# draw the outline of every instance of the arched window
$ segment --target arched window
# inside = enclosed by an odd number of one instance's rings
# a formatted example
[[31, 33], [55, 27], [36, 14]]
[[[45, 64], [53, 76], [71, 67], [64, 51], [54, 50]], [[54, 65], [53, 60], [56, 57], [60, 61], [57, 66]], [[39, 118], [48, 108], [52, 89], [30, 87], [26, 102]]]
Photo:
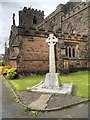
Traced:
[[65, 47], [65, 53], [66, 57], [75, 57], [75, 53], [76, 55], [75, 51], [76, 53], [75, 46], [69, 46], [71, 45]]
[[68, 56], [68, 53], [67, 46], [65, 50], [66, 56]]
[[33, 24], [37, 24], [37, 20], [35, 15], [33, 18]]
[[47, 29], [52, 30], [54, 29], [54, 25], [52, 21], [50, 21], [49, 26], [50, 27]]
[[71, 57], [71, 48], [69, 46], [69, 57]]
[[67, 28], [68, 33], [72, 34], [70, 33], [76, 33], [76, 31], [74, 27], [70, 22], [67, 27]]
[[75, 48], [73, 48], [72, 51], [73, 57], [75, 57]]
[[75, 35], [76, 32], [73, 26], [71, 26], [70, 33], [74, 33]]

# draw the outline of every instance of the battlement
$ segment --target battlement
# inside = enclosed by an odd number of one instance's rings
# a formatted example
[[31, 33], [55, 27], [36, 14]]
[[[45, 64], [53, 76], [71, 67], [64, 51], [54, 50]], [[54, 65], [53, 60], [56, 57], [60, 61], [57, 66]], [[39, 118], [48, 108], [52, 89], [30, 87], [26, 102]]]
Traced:
[[62, 33], [60, 37], [65, 40], [72, 40], [79, 41], [77, 40], [85, 42], [84, 41], [86, 42], [87, 40], [87, 35], [83, 35], [71, 33], [72, 34], [66, 33]]
[[56, 14], [60, 12], [64, 12], [66, 10], [64, 8], [66, 7], [62, 4], [61, 4], [57, 6], [56, 10], [51, 13], [50, 15], [45, 18], [45, 22], [46, 21], [50, 19], [56, 15]]
[[82, 1], [83, 0], [68, 0], [70, 1], [65, 4], [66, 9], [65, 13], [67, 13], [71, 11], [75, 6], [79, 5]]
[[36, 36], [41, 37], [39, 36], [43, 37], [47, 37], [46, 38], [50, 35], [48, 34], [52, 34], [52, 33], [57, 37], [60, 39], [65, 40], [76, 41], [80, 41], [84, 42], [85, 41], [86, 43], [87, 39], [87, 35], [74, 34], [74, 33], [71, 34], [63, 32], [64, 33], [62, 33], [58, 31], [57, 32], [53, 31], [48, 31], [50, 30], [46, 31], [43, 29], [35, 29], [34, 27], [30, 27], [26, 28], [18, 26], [17, 29], [18, 27], [18, 34], [28, 36]]
[[60, 4], [55, 8], [57, 9], [50, 14], [50, 15], [45, 18], [43, 22], [38, 25], [37, 24], [37, 28], [38, 28], [44, 24], [46, 22], [52, 18], [56, 15], [61, 12], [65, 12], [65, 5], [64, 4]]
[[39, 10], [31, 8], [24, 7], [23, 10], [19, 11], [19, 25], [22, 26], [34, 26], [34, 27], [39, 24], [44, 20], [44, 11]]
[[19, 11], [20, 15], [22, 13], [23, 14], [25, 12], [29, 13], [32, 12], [37, 14], [41, 14], [44, 15], [44, 11], [39, 10], [31, 8], [24, 7], [23, 10]]
[[[69, 17], [67, 16], [73, 15], [82, 10], [88, 7], [89, 7], [89, 6], [88, 2], [81, 2], [81, 3], [77, 5], [69, 12], [66, 12], [68, 13], [64, 15], [63, 19], [65, 19]], [[43, 21], [40, 25], [45, 23], [43, 22], [45, 22], [52, 18], [53, 17], [58, 13], [60, 12], [64, 12], [65, 14], [66, 10], [65, 12], [66, 8], [66, 5], [62, 4], [60, 4], [55, 8], [57, 9], [50, 14], [50, 15], [45, 18], [45, 21]]]
[[[65, 20], [72, 16], [73, 16], [81, 11], [82, 11], [88, 8], [90, 4], [87, 3], [89, 2], [79, 2], [75, 3], [71, 2], [67, 2], [64, 6], [64, 4], [60, 4], [55, 8], [57, 9], [50, 14], [50, 15], [45, 18], [43, 22], [38, 25], [37, 24], [37, 28], [40, 28], [41, 27], [46, 23], [52, 19], [56, 17], [55, 16], [61, 13], [61, 15], [62, 17], [63, 15], [62, 20]], [[67, 9], [71, 8], [70, 9], [70, 10]]]
[[63, 20], [67, 19], [72, 16], [85, 9], [89, 7], [90, 7], [90, 5], [86, 2], [81, 2], [81, 3], [77, 5], [69, 12], [67, 12], [67, 14], [63, 16], [62, 20], [63, 18]]

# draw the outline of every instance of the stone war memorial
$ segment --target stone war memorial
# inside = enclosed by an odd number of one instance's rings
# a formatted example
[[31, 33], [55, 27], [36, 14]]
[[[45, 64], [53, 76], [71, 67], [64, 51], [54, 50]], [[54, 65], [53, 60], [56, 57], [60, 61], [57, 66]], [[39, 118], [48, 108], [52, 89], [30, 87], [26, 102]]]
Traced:
[[30, 112], [34, 113], [34, 116], [39, 111], [45, 112], [46, 111], [67, 109], [67, 107], [71, 109], [70, 107], [76, 105], [81, 104], [88, 101], [88, 88], [87, 88], [90, 84], [88, 84], [88, 71], [90, 68], [90, 57], [88, 53], [89, 35], [88, 25], [89, 17], [88, 12], [90, 8], [90, 2], [83, 2], [80, 0], [76, 2], [70, 0], [65, 4], [59, 4], [53, 12], [44, 19], [44, 11], [31, 8], [24, 7], [23, 9], [19, 11], [19, 24], [17, 27], [16, 22], [15, 13], [13, 13], [13, 25], [12, 23], [9, 39], [9, 48], [5, 42], [5, 49], [4, 62], [5, 66], [9, 65], [11, 69], [15, 67], [17, 73], [14, 79], [10, 79], [8, 83], [11, 85], [12, 89], [15, 87], [15, 92], [17, 96], [19, 102], [28, 109], [29, 107]]
[[58, 40], [53, 34], [50, 34], [48, 38], [46, 39], [46, 43], [48, 43], [49, 47], [49, 73], [47, 73], [45, 78], [45, 82], [39, 83], [39, 84], [34, 86], [34, 87], [31, 88], [32, 91], [38, 91], [42, 92], [55, 93], [67, 94], [71, 94], [73, 86], [71, 82], [71, 84], [63, 84], [63, 86], [60, 82], [59, 77], [59, 73], [56, 73], [55, 57], [55, 53], [54, 48], [55, 44], [59, 41]]

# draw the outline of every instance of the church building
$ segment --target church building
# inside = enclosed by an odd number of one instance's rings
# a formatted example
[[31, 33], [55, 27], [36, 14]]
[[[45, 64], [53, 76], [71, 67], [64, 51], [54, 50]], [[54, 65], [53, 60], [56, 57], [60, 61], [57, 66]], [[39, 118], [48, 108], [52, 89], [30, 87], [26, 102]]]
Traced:
[[80, 70], [88, 69], [89, 67], [89, 57], [88, 53], [89, 39], [89, 32], [90, 24], [89, 26], [90, 16], [89, 12], [90, 6], [89, 2], [80, 2], [82, 1], [76, 2], [72, 2], [70, 1], [65, 4], [59, 4], [56, 8], [50, 15], [45, 18], [44, 17], [44, 11], [39, 10], [31, 8], [24, 7], [20, 12], [19, 10], [19, 24], [20, 25], [16, 26], [15, 21], [15, 14], [13, 14], [13, 24], [11, 28], [9, 39], [9, 49], [5, 44], [5, 55], [4, 57], [5, 61], [5, 65], [9, 65], [12, 67], [18, 68], [17, 69], [19, 77], [24, 75], [39, 74], [43, 74], [48, 72], [49, 68], [49, 47], [47, 43], [46, 42], [47, 37], [48, 38], [49, 34], [54, 34], [54, 36], [58, 38], [58, 42], [55, 46], [55, 50], [56, 68], [57, 72], [62, 73], [66, 73], [75, 71]]

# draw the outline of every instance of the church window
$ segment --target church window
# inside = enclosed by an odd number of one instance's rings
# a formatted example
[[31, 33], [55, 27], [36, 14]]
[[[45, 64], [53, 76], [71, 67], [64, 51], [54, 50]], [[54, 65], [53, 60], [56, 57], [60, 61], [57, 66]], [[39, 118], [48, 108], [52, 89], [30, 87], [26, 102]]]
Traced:
[[69, 46], [67, 47], [66, 45], [65, 49], [65, 53], [66, 57], [75, 57], [75, 46]]
[[75, 57], [75, 47], [74, 49], [73, 47], [72, 52], [73, 57]]
[[55, 22], [55, 16], [53, 19], [53, 22]]
[[54, 25], [52, 21], [50, 21], [49, 28], [49, 30], [53, 30], [54, 29]]
[[71, 48], [69, 48], [69, 57], [71, 57]]
[[33, 24], [37, 24], [37, 20], [35, 15], [33, 18]]
[[68, 56], [68, 53], [67, 46], [65, 50], [66, 56]]
[[76, 31], [72, 24], [70, 22], [69, 25], [68, 24], [67, 29], [68, 33], [72, 34], [73, 32], [75, 35]]

